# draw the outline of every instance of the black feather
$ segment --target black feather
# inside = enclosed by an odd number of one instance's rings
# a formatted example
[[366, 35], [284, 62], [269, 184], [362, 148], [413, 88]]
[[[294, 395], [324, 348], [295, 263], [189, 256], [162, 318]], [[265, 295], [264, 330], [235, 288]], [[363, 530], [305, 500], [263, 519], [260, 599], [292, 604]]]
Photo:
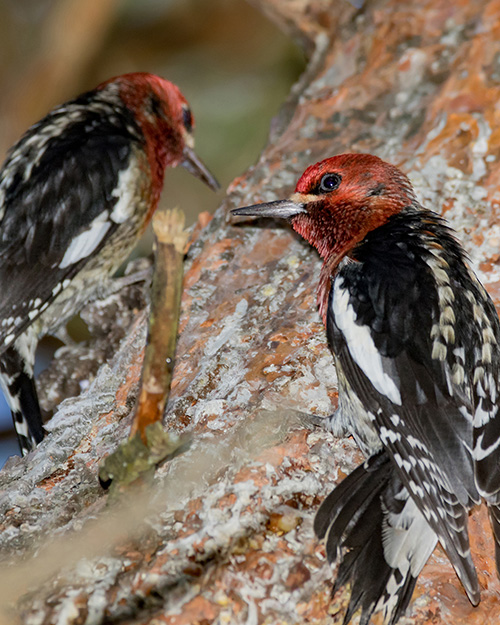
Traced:
[[[32, 309], [30, 301], [37, 300], [46, 303], [53, 301], [53, 289], [63, 281], [76, 275], [87, 259], [62, 268], [58, 266], [74, 237], [88, 229], [89, 225], [105, 210], [111, 211], [118, 200], [112, 191], [117, 188], [120, 174], [128, 166], [134, 146], [142, 145], [144, 139], [130, 111], [123, 104], [91, 92], [56, 109], [31, 128], [12, 149], [0, 172], [0, 190], [4, 195], [0, 224], [0, 284], [5, 285], [0, 304], [0, 320], [17, 318], [17, 323], [0, 325], [0, 351], [6, 346], [2, 343], [7, 335], [19, 336], [34, 319], [27, 316]], [[93, 251], [94, 256], [117, 228], [113, 222], [100, 245]], [[40, 138], [45, 136], [47, 141], [40, 143]], [[26, 167], [28, 162], [31, 168], [28, 173]]]
[[384, 519], [387, 513], [384, 501], [394, 499], [394, 494], [401, 490], [402, 486], [387, 452], [382, 450], [357, 468], [341, 482], [322, 504], [317, 514], [314, 525], [318, 537], [327, 536], [326, 548], [329, 561], [338, 560], [338, 571], [332, 594], [349, 582], [351, 586], [351, 595], [344, 619], [344, 625], [349, 622], [357, 609], [361, 608], [362, 614], [360, 623], [366, 625], [377, 606], [384, 598], [390, 577], [394, 575], [398, 582], [397, 596], [393, 598], [393, 608], [389, 623], [395, 623], [409, 603], [416, 581], [409, 571], [404, 577], [402, 572], [391, 567], [385, 559], [382, 539]]
[[[27, 371], [25, 362], [14, 345], [5, 350], [0, 361], [0, 374], [8, 382], [3, 390], [10, 405], [17, 401], [20, 409], [12, 412], [13, 420], [21, 450], [25, 453], [29, 451], [44, 438], [44, 432], [42, 425], [42, 418], [38, 402], [36, 388], [32, 371]], [[28, 437], [25, 433], [27, 428]]]
[[[498, 386], [500, 370], [498, 354], [494, 353], [490, 362], [481, 358], [484, 324], [490, 324], [495, 341], [500, 345], [500, 325], [491, 301], [468, 267], [464, 251], [442, 219], [430, 211], [410, 206], [370, 233], [352, 253], [352, 261], [341, 266], [333, 281], [327, 317], [327, 336], [345, 377], [367, 412], [373, 416], [373, 424], [402, 482], [440, 540], [474, 605], [479, 601], [479, 585], [469, 550], [467, 524], [468, 510], [481, 499], [477, 487], [490, 487], [492, 504], [499, 497], [498, 448], [494, 446], [500, 435], [500, 419], [491, 418], [484, 426], [474, 428], [471, 421], [478, 405], [495, 414], [493, 397], [499, 394], [497, 387], [489, 394], [476, 389], [472, 379], [478, 365], [485, 371], [485, 384], [490, 379]], [[353, 350], [355, 327], [350, 326], [348, 338], [344, 334], [340, 311], [333, 315], [333, 296], [338, 290], [348, 294], [347, 306], [352, 308], [356, 325], [369, 334], [380, 360], [372, 362], [366, 352]], [[439, 338], [442, 349], [435, 354], [435, 338], [446, 324], [443, 320], [445, 308], [453, 339]], [[481, 434], [482, 447], [493, 451], [475, 463], [472, 452]], [[381, 379], [390, 380], [400, 400], [394, 400], [394, 391], [380, 389]], [[373, 366], [379, 370], [377, 383], [371, 379], [369, 369]], [[461, 380], [451, 374], [458, 365], [464, 372]], [[358, 438], [363, 439], [363, 432], [356, 430]]]

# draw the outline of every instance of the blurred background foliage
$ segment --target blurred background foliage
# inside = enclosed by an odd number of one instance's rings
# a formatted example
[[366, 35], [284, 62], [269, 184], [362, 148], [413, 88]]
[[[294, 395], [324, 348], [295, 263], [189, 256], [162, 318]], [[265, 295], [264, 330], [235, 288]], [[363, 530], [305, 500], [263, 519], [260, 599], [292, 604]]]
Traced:
[[[24, 131], [53, 107], [115, 75], [133, 71], [147, 71], [164, 76], [179, 86], [190, 103], [196, 120], [196, 151], [218, 178], [224, 190], [233, 178], [255, 162], [266, 141], [270, 123], [304, 66], [303, 54], [292, 42], [250, 4], [241, 0], [0, 0], [0, 160]], [[216, 195], [182, 169], [167, 171], [162, 202], [168, 206], [178, 206], [186, 212], [188, 223], [193, 223], [200, 211], [214, 211], [224, 192]], [[5, 407], [0, 409], [0, 431], [0, 466], [7, 455], [17, 452], [16, 443], [5, 432], [11, 428], [10, 415]], [[142, 245], [143, 254], [150, 250], [150, 236]]]

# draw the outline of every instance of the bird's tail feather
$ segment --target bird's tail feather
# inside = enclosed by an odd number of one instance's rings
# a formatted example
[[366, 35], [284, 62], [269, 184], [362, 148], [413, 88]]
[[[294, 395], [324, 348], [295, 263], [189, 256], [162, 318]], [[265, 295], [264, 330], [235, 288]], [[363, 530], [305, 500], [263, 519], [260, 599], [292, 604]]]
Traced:
[[314, 528], [319, 538], [326, 538], [326, 551], [329, 562], [337, 561], [339, 566], [333, 593], [341, 586], [351, 582], [351, 596], [344, 620], [344, 625], [348, 623], [358, 608], [362, 610], [360, 625], [367, 625], [373, 612], [383, 610], [385, 622], [392, 625], [397, 621], [408, 605], [420, 571], [430, 555], [436, 543], [436, 536], [426, 522], [397, 476], [386, 452], [382, 451], [373, 456], [344, 479], [322, 504], [315, 519]]
[[21, 451], [24, 455], [33, 449], [44, 437], [44, 433], [33, 372], [26, 370], [26, 363], [22, 358], [15, 344], [2, 353], [0, 363], [0, 387], [3, 391], [11, 412]]
[[490, 520], [495, 542], [495, 553], [497, 573], [500, 578], [500, 505], [489, 504], [488, 508]]

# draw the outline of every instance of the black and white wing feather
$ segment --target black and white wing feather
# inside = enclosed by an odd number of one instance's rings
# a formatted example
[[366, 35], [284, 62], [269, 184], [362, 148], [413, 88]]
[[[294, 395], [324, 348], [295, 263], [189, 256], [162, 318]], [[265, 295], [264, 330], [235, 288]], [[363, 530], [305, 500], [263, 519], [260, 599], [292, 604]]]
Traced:
[[360, 625], [368, 625], [373, 611], [382, 611], [386, 625], [394, 625], [409, 604], [419, 574], [435, 546], [437, 538], [415, 505], [394, 469], [387, 450], [381, 449], [347, 476], [323, 502], [315, 518], [314, 529], [319, 538], [325, 538], [326, 553], [330, 562], [337, 562], [338, 568], [333, 593], [341, 586], [350, 582], [351, 588], [349, 603], [344, 619], [345, 624], [349, 622], [357, 609], [361, 608]]
[[117, 101], [114, 105], [109, 96], [101, 102], [97, 95], [88, 94], [56, 109], [28, 131], [12, 149], [0, 173], [0, 282], [2, 293], [0, 304], [0, 343], [4, 348], [11, 343], [41, 314], [88, 260], [99, 251], [124, 218], [120, 213], [120, 185], [130, 164], [135, 144], [142, 138], [129, 112]]
[[[489, 299], [466, 264], [462, 250], [448, 228], [431, 212], [414, 209], [391, 218], [388, 223], [369, 234], [354, 254], [354, 259], [343, 266], [335, 278], [330, 297], [327, 328], [328, 337], [346, 378], [366, 409], [405, 486], [445, 549], [472, 602], [479, 602], [479, 588], [469, 549], [466, 513], [480, 498], [475, 477], [477, 438], [474, 417], [478, 405], [491, 410], [498, 381], [499, 363], [495, 350], [482, 348], [485, 333], [492, 344], [500, 339], [498, 318]], [[477, 378], [489, 381], [488, 402], [483, 402], [477, 390]], [[478, 316], [482, 317], [487, 330], [472, 322]], [[488, 448], [497, 455], [493, 462], [498, 462], [497, 448]]]

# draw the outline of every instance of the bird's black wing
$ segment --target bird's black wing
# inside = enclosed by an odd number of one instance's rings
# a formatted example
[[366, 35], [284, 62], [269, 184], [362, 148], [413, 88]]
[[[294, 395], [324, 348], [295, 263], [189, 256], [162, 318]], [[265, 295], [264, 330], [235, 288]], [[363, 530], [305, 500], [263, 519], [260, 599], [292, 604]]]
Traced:
[[92, 106], [87, 102], [75, 101], [56, 110], [30, 129], [12, 149], [0, 173], [0, 336], [0, 345], [7, 346], [40, 314], [88, 260], [99, 251], [123, 219], [119, 202], [127, 182], [123, 178], [138, 140], [130, 131], [131, 122], [121, 119], [116, 110]]
[[[476, 573], [470, 556], [467, 529], [467, 511], [480, 498], [474, 479], [473, 418], [475, 407], [473, 380], [478, 368], [477, 347], [483, 340], [482, 328], [474, 322], [478, 309], [485, 306], [478, 285], [465, 264], [460, 247], [439, 220], [429, 215], [424, 233], [408, 231], [408, 215], [401, 231], [396, 220], [374, 232], [357, 252], [356, 261], [346, 265], [335, 278], [329, 304], [327, 333], [332, 346], [351, 386], [364, 405], [403, 482], [429, 524], [439, 537], [472, 602], [477, 603], [479, 595]], [[422, 224], [422, 214], [415, 216], [415, 225]], [[496, 316], [489, 321], [498, 327]]]

